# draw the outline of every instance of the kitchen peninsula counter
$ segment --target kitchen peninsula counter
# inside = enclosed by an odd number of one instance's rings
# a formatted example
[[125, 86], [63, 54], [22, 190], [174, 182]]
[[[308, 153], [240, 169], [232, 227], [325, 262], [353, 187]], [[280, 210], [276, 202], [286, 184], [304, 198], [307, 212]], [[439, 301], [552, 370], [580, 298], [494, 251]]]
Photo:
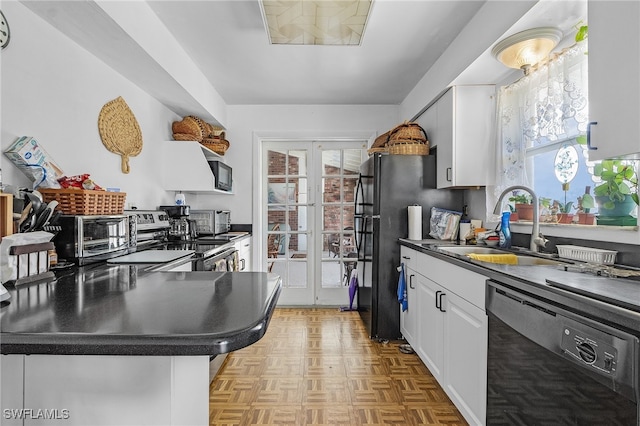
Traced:
[[67, 425], [105, 424], [114, 425], [148, 424], [187, 425], [207, 425], [209, 418], [209, 364], [211, 357], [243, 348], [259, 340], [265, 333], [281, 290], [280, 276], [259, 272], [147, 272], [137, 265], [102, 265], [57, 271], [57, 280], [10, 287], [11, 300], [0, 307], [1, 378], [3, 425], [42, 423], [44, 419]]
[[279, 295], [280, 281], [278, 276], [264, 273], [198, 272], [174, 272], [138, 273], [142, 269], [135, 265], [102, 266], [96, 267], [83, 267], [72, 273], [61, 273], [55, 281], [9, 288], [11, 298], [9, 304], [0, 308], [1, 353], [44, 354], [127, 355], [214, 355], [229, 352], [250, 345], [263, 336]]

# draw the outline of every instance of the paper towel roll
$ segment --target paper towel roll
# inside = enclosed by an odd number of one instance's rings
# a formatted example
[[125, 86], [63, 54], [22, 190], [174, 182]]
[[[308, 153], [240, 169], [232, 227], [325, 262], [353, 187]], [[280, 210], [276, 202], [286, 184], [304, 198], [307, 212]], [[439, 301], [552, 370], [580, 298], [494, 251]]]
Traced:
[[408, 206], [408, 239], [413, 240], [422, 240], [422, 207], [418, 205]]

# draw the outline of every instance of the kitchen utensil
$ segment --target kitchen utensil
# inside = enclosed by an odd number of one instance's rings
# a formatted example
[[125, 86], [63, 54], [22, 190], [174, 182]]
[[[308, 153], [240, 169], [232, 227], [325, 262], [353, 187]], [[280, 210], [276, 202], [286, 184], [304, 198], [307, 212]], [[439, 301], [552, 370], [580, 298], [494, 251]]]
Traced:
[[32, 228], [29, 229], [29, 231], [37, 231], [41, 230], [50, 217], [51, 211], [49, 207], [45, 207], [45, 209], [38, 215]]
[[22, 211], [21, 216], [19, 220], [18, 226], [20, 227], [23, 223], [28, 218], [30, 213], [32, 209], [32, 205], [30, 201], [25, 205], [25, 206]]
[[27, 192], [25, 195], [31, 203], [34, 214], [38, 214], [40, 210], [40, 208], [42, 204], [42, 200], [37, 195], [33, 193]]
[[55, 199], [47, 204], [47, 209], [49, 209], [49, 213], [43, 225], [43, 227], [49, 224], [50, 220], [54, 213], [56, 206], [57, 208], [58, 203]]

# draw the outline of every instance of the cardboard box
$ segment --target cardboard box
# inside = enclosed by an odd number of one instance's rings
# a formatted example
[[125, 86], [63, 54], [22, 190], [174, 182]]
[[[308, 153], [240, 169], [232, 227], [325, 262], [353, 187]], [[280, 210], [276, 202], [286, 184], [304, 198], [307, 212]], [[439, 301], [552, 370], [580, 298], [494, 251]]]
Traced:
[[22, 136], [5, 151], [5, 155], [28, 177], [34, 182], [34, 187], [43, 186], [41, 187], [59, 188], [58, 179], [64, 176], [64, 172], [55, 162], [38, 141], [31, 137]]

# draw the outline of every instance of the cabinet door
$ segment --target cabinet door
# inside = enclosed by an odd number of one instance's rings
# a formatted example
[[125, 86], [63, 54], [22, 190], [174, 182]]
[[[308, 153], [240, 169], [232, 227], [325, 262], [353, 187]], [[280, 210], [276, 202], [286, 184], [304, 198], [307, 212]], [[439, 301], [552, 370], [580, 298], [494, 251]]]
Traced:
[[446, 188], [453, 185], [454, 149], [454, 135], [453, 131], [454, 127], [454, 92], [455, 88], [451, 88], [437, 101], [437, 128], [435, 134], [435, 138], [437, 142], [437, 188]]
[[590, 161], [626, 156], [638, 158], [640, 151], [640, 141], [637, 137], [640, 133], [640, 78], [640, 17], [640, 1], [609, 1], [593, 0], [588, 2], [589, 45], [588, 49], [589, 73], [589, 121], [598, 123], [591, 126], [591, 145], [598, 149], [589, 151]]
[[429, 369], [438, 382], [442, 383], [444, 371], [443, 365], [444, 361], [443, 339], [444, 327], [444, 313], [436, 306], [439, 296], [443, 290], [439, 285], [421, 275], [417, 274], [417, 296], [419, 309], [417, 319], [417, 347], [413, 346], [421, 359]]
[[418, 311], [417, 288], [417, 274], [415, 270], [406, 267], [405, 271], [407, 287], [407, 295], [408, 307], [406, 311], [401, 311], [401, 316], [400, 321], [402, 334], [409, 344], [410, 344], [415, 348], [417, 344], [416, 337], [416, 331]]
[[250, 238], [245, 238], [235, 243], [234, 246], [238, 253], [239, 266], [238, 271], [251, 271], [251, 238]]
[[452, 400], [470, 424], [485, 424], [486, 408], [486, 386], [487, 364], [488, 320], [485, 312], [453, 293], [449, 291], [444, 297], [444, 304], [446, 312], [444, 323], [444, 357], [446, 361], [444, 376], [445, 380], [443, 387]]

